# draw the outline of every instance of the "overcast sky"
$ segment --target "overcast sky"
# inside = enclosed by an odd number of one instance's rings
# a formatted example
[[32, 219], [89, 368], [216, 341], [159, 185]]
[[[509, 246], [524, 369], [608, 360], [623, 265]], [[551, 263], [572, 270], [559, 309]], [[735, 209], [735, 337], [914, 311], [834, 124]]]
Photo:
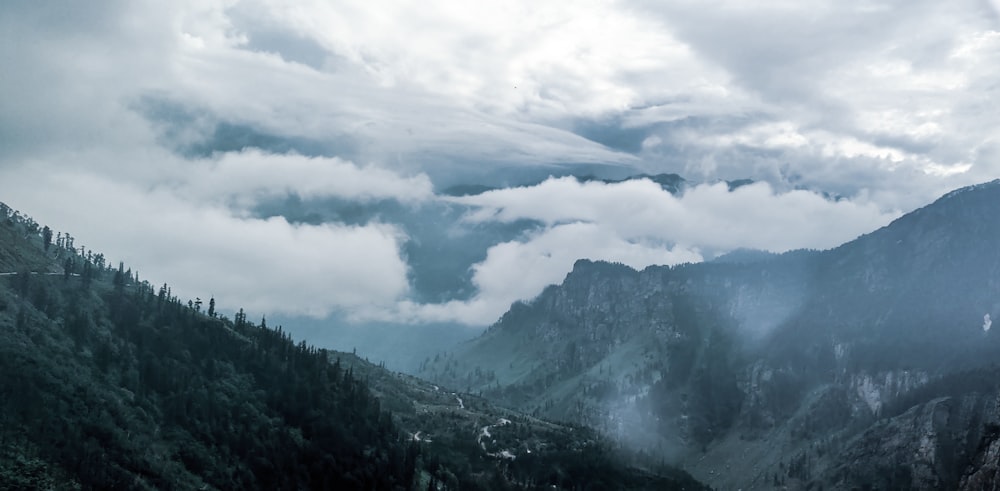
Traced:
[[[560, 282], [578, 258], [614, 260], [636, 267], [698, 261], [741, 246], [775, 251], [831, 247], [866, 233], [958, 186], [1000, 177], [1000, 4], [996, 1], [572, 1], [297, 1], [116, 1], [90, 2], [7, 1], [0, 4], [0, 200], [117, 261], [124, 260], [153, 283], [167, 282], [182, 296], [216, 297], [221, 306], [322, 317], [336, 312], [357, 320], [456, 321], [479, 327], [493, 322], [515, 300], [532, 298], [547, 284]], [[418, 270], [406, 252], [418, 239], [415, 225], [377, 212], [358, 219], [303, 221], [259, 210], [289, 197], [307, 203], [333, 202], [363, 208], [392, 203], [427, 214], [459, 210], [446, 227], [458, 241], [486, 227], [531, 223], [480, 247], [466, 268], [473, 291], [431, 303], [415, 292]], [[609, 184], [559, 177], [576, 169], [616, 174], [677, 173], [694, 183], [683, 195], [673, 196], [647, 180]], [[470, 197], [447, 197], [440, 191], [454, 184], [482, 184], [504, 188]], [[721, 180], [744, 178], [757, 182], [731, 191]]]

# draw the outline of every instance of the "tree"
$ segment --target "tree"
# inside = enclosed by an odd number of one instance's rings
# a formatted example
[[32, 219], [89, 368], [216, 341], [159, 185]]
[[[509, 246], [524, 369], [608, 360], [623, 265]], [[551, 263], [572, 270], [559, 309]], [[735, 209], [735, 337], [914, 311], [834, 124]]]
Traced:
[[47, 252], [51, 245], [53, 236], [52, 231], [49, 226], [44, 226], [43, 230], [42, 230], [44, 250]]
[[115, 273], [113, 280], [113, 285], [116, 292], [120, 294], [124, 289], [126, 278], [124, 270], [124, 263], [120, 261], [118, 269]]
[[94, 277], [94, 273], [92, 264], [88, 261], [85, 261], [83, 265], [83, 270], [81, 274], [82, 285], [84, 289], [89, 288], [90, 285]]
[[22, 297], [27, 297], [30, 283], [30, 278], [31, 274], [30, 270], [22, 268], [21, 270], [17, 272], [16, 279], [16, 284], [17, 290]]

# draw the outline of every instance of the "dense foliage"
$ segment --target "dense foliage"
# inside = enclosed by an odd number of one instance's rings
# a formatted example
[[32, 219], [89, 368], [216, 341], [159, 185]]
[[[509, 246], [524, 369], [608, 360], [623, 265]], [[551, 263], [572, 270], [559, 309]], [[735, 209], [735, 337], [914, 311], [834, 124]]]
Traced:
[[[683, 474], [661, 477], [628, 469], [612, 458], [608, 447], [590, 438], [545, 443], [536, 455], [512, 460], [489, 456], [472, 428], [454, 423], [493, 414], [451, 409], [451, 424], [432, 425], [413, 409], [412, 395], [399, 386], [375, 395], [366, 379], [388, 372], [349, 355], [294, 342], [282, 329], [248, 321], [242, 309], [231, 320], [217, 313], [214, 299], [181, 302], [166, 284], [156, 288], [120, 263], [112, 268], [103, 256], [74, 245], [73, 237], [52, 231], [0, 205], [0, 382], [0, 489], [518, 489], [699, 488], [698, 484]], [[401, 421], [435, 429], [435, 442], [423, 441], [400, 429]], [[534, 426], [514, 425], [520, 432], [534, 433]]]
[[[68, 477], [63, 482], [90, 488], [192, 488], [206, 486], [228, 489], [357, 488], [408, 488], [414, 477], [417, 448], [403, 440], [391, 419], [363, 384], [334, 360], [329, 352], [293, 342], [283, 331], [248, 322], [242, 313], [233, 321], [202, 313], [199, 305], [181, 303], [165, 285], [157, 291], [121, 266], [110, 270], [91, 254], [79, 255], [62, 248], [52, 256], [63, 255], [68, 269], [59, 274], [24, 270], [4, 278], [0, 301], [0, 439], [5, 451], [29, 463], [51, 463], [52, 475]], [[18, 239], [36, 238], [29, 222], [6, 220], [2, 228], [3, 244], [16, 244]], [[21, 466], [6, 472], [29, 472]]]

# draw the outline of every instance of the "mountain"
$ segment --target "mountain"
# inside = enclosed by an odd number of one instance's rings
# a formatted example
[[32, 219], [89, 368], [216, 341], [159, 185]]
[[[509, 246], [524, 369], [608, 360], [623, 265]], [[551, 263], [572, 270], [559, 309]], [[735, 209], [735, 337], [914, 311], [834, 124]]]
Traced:
[[383, 369], [353, 355], [297, 343], [282, 328], [251, 322], [241, 308], [232, 319], [218, 313], [214, 299], [181, 302], [166, 284], [156, 288], [120, 263], [113, 268], [102, 254], [75, 247], [73, 237], [51, 231], [0, 203], [0, 489], [539, 489], [619, 488], [624, 489], [706, 489], [681, 470], [619, 452], [597, 433], [579, 425], [557, 424], [493, 406], [482, 399]]
[[[489, 251], [501, 244], [524, 241], [545, 231], [549, 226], [542, 221], [528, 218], [513, 220], [468, 220], [470, 215], [481, 209], [473, 196], [493, 191], [502, 193], [518, 186], [534, 187], [553, 177], [571, 178], [581, 183], [612, 184], [646, 179], [675, 196], [706, 182], [688, 180], [676, 174], [637, 174], [634, 169], [611, 166], [552, 165], [493, 179], [478, 174], [479, 183], [460, 179], [461, 173], [448, 178], [437, 191], [439, 198], [425, 201], [418, 206], [390, 199], [375, 199], [359, 202], [335, 197], [299, 196], [293, 193], [261, 198], [251, 213], [258, 219], [282, 219], [294, 224], [336, 223], [360, 226], [371, 222], [395, 224], [407, 239], [399, 244], [408, 266], [409, 299], [418, 304], [444, 304], [454, 301], [473, 301], [479, 292], [475, 266], [487, 260]], [[430, 322], [403, 326], [399, 321], [359, 321], [339, 312], [320, 319], [293, 314], [280, 317], [275, 313], [274, 319], [285, 325], [295, 337], [308, 339], [319, 346], [355, 349], [374, 360], [386, 361], [391, 369], [413, 372], [424, 358], [475, 336], [479, 330], [466, 328], [456, 322]], [[726, 182], [731, 190], [753, 181], [744, 179]]]
[[636, 271], [623, 265], [579, 261], [561, 285], [549, 287], [534, 301], [517, 304], [481, 336], [422, 364], [421, 375], [536, 415], [591, 425], [627, 444], [678, 462], [700, 479], [720, 488], [927, 489], [976, 489], [997, 484], [998, 427], [1000, 337], [989, 329], [1000, 308], [1000, 233], [994, 214], [1000, 207], [1000, 180], [952, 192], [876, 231], [827, 251], [795, 251], [779, 255], [742, 254], [734, 259]]
[[[601, 182], [607, 184], [613, 184], [636, 180], [647, 179], [657, 184], [666, 191], [676, 195], [683, 191], [690, 183], [678, 174], [656, 174], [656, 175], [642, 174], [631, 175], [624, 178], [604, 178], [591, 174], [567, 174], [582, 182]], [[444, 189], [441, 193], [446, 196], [452, 196], [456, 197], [477, 195], [502, 188], [477, 184], [459, 184]], [[743, 185], [750, 184], [752, 180], [745, 179], [727, 182], [731, 190]], [[543, 180], [563, 174], [553, 173], [540, 180], [530, 181], [519, 185], [528, 186], [540, 184]]]

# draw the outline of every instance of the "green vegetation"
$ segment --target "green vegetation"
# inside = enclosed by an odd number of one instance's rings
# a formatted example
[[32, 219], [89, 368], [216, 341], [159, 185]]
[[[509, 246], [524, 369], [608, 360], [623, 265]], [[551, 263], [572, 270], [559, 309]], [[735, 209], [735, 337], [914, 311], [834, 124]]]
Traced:
[[414, 479], [417, 448], [403, 440], [388, 413], [349, 369], [343, 369], [330, 352], [294, 342], [281, 330], [253, 324], [240, 315], [233, 321], [200, 314], [200, 305], [180, 302], [165, 285], [156, 290], [123, 266], [110, 270], [101, 257], [59, 246], [50, 254], [29, 220], [6, 219], [0, 232], [5, 251], [39, 266], [39, 253], [70, 267], [62, 274], [47, 274], [51, 269], [23, 271], [3, 278], [0, 299], [0, 444], [15, 465], [5, 466], [0, 481], [13, 488], [36, 474], [63, 487], [154, 489], [176, 488], [265, 489], [320, 488], [407, 488]]
[[[495, 424], [497, 414], [482, 401], [470, 402], [470, 409], [454, 407], [454, 396], [440, 394], [438, 411], [411, 392], [422, 380], [370, 389], [370, 379], [392, 378], [392, 374], [349, 355], [294, 342], [281, 328], [248, 321], [242, 309], [231, 320], [217, 312], [214, 298], [203, 313], [201, 300], [182, 302], [166, 284], [155, 288], [121, 263], [111, 268], [104, 256], [74, 245], [73, 237], [52, 231], [0, 204], [0, 274], [0, 298], [0, 489], [550, 489], [700, 489], [699, 485], [682, 473], [664, 476], [632, 470], [622, 465], [592, 432], [519, 419], [515, 425], [497, 430], [498, 445], [537, 450], [512, 460], [487, 454], [499, 450], [475, 438], [485, 420]], [[435, 440], [415, 438], [410, 427], [433, 431]]]

